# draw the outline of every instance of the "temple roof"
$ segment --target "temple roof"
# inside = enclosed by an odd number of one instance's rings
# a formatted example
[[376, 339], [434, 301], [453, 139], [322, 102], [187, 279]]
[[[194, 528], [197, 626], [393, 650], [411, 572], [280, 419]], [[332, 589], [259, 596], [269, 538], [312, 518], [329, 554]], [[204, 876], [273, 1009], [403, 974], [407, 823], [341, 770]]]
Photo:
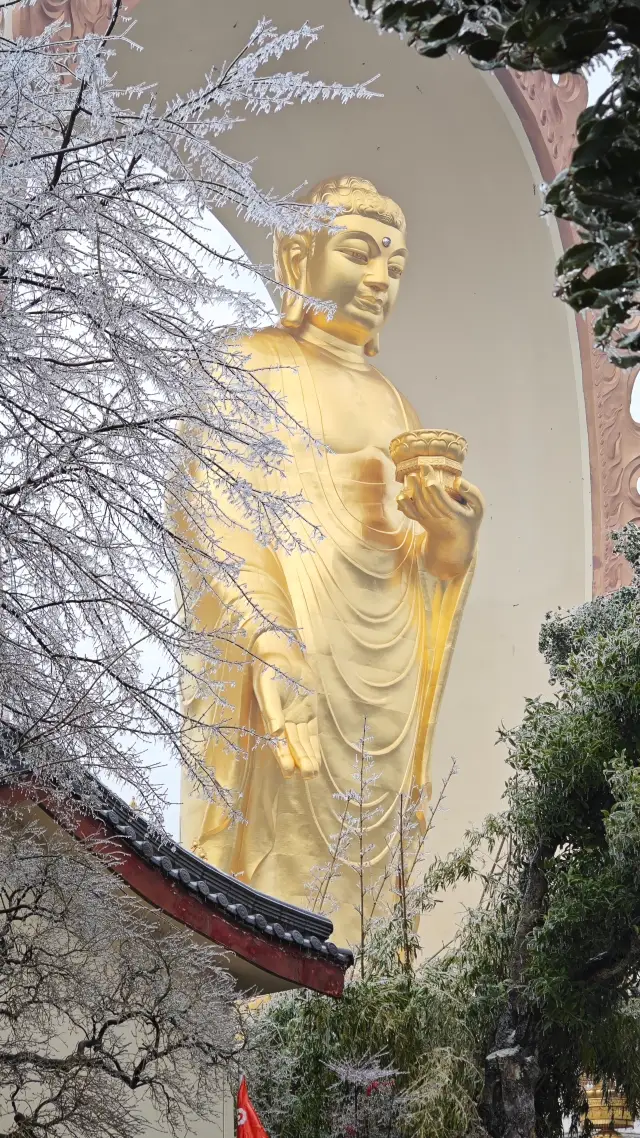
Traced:
[[113, 870], [144, 900], [229, 952], [228, 966], [245, 989], [269, 991], [301, 985], [334, 997], [342, 993], [345, 971], [354, 961], [350, 950], [336, 947], [330, 939], [334, 927], [328, 918], [264, 894], [204, 861], [178, 844], [157, 834], [141, 815], [101, 783], [91, 777], [89, 801], [85, 789], [66, 798], [45, 792], [23, 768], [16, 782], [7, 782], [0, 790], [0, 800], [8, 804], [31, 803], [76, 837], [98, 839], [104, 838], [112, 852], [115, 841], [122, 852]]

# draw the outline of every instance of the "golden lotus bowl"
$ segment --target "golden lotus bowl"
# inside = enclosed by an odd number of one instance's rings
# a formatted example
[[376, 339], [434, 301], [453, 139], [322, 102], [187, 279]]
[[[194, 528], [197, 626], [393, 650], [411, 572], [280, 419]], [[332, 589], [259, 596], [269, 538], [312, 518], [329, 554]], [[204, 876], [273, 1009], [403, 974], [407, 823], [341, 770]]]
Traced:
[[422, 429], [405, 432], [393, 439], [389, 446], [390, 455], [396, 467], [396, 481], [403, 483], [408, 474], [418, 472], [421, 467], [430, 467], [449, 490], [462, 473], [462, 465], [467, 452], [467, 441], [461, 436], [448, 430]]

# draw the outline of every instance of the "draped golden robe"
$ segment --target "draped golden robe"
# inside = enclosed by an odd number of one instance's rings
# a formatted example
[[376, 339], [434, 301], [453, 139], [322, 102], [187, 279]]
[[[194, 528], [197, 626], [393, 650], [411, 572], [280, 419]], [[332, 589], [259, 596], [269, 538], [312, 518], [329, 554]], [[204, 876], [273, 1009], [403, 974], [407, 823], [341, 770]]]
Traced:
[[[355, 790], [356, 755], [365, 719], [377, 780], [369, 805], [366, 841], [369, 879], [374, 880], [389, 856], [389, 836], [398, 824], [399, 795], [417, 787], [430, 791], [430, 746], [454, 640], [473, 569], [448, 583], [434, 578], [422, 567], [425, 532], [397, 509], [395, 471], [388, 454], [375, 447], [339, 458], [311, 446], [301, 434], [285, 439], [293, 460], [287, 465], [286, 490], [305, 497], [304, 515], [325, 534], [319, 543], [308, 529], [309, 552], [288, 553], [262, 548], [246, 531], [229, 527], [220, 537], [224, 546], [243, 557], [242, 586], [261, 608], [285, 627], [298, 629], [316, 686], [322, 767], [314, 779], [284, 778], [270, 746], [248, 735], [242, 757], [210, 743], [205, 757], [245, 820], [233, 822], [223, 808], [197, 798], [188, 783], [184, 783], [180, 839], [218, 867], [275, 896], [305, 907], [310, 902], [306, 888], [316, 866], [327, 864], [345, 804], [335, 796]], [[288, 411], [315, 439], [324, 440], [319, 394], [302, 345], [282, 327], [260, 331], [241, 345], [253, 368], [273, 369], [260, 375], [286, 402]], [[210, 723], [218, 717], [232, 726], [264, 732], [246, 653], [261, 630], [248, 606], [243, 646], [229, 646], [216, 678], [227, 682], [226, 708], [197, 695], [191, 682], [184, 683], [183, 702], [188, 713]], [[334, 917], [338, 939], [356, 941], [358, 885], [348, 867], [334, 887], [340, 908]], [[224, 621], [224, 604], [238, 605], [239, 592], [216, 587], [197, 604], [191, 619], [209, 631]], [[409, 428], [401, 397], [389, 383], [400, 410], [402, 429]], [[197, 675], [199, 662], [193, 658], [187, 664]]]

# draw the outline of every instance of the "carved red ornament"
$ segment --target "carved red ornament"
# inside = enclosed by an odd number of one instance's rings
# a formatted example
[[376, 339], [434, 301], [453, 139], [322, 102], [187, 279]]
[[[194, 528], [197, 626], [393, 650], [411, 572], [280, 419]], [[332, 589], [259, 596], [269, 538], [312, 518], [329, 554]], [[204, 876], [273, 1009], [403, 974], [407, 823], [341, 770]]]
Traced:
[[[36, 0], [35, 4], [25, 7], [16, 6], [13, 12], [13, 33], [14, 37], [38, 35], [52, 22], [61, 19], [66, 26], [61, 30], [61, 39], [78, 38], [88, 33], [105, 31], [112, 9], [112, 0]], [[122, 11], [130, 11], [140, 0], [125, 0]]]
[[[640, 522], [640, 496], [637, 485], [640, 474], [640, 426], [631, 418], [630, 403], [635, 373], [615, 367], [596, 346], [593, 334], [593, 317], [577, 315], [577, 322], [589, 443], [592, 507], [593, 593], [610, 592], [629, 580], [628, 565], [612, 551], [611, 532], [631, 521]], [[587, 83], [581, 75], [562, 75], [557, 83], [545, 72], [522, 73], [507, 71], [497, 74], [522, 122], [544, 179], [548, 181], [568, 165], [573, 150], [578, 116], [588, 103]], [[572, 226], [560, 222], [561, 237], [565, 248], [576, 240]]]

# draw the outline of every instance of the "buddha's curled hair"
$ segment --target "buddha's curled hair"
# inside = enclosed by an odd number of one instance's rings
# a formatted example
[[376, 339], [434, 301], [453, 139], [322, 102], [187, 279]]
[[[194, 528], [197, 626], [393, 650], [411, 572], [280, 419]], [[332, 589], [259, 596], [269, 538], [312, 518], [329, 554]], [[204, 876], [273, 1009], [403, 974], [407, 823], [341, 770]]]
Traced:
[[299, 200], [306, 204], [317, 204], [324, 203], [339, 207], [341, 213], [354, 214], [373, 218], [402, 231], [406, 232], [406, 219], [400, 207], [390, 198], [381, 194], [369, 180], [349, 175], [343, 175], [321, 181]]

